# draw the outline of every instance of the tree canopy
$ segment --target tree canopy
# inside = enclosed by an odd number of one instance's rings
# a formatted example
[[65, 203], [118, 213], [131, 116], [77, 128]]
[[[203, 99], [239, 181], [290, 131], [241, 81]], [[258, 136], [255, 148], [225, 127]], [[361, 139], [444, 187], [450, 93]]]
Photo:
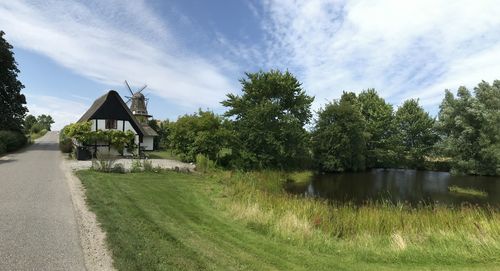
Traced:
[[47, 115], [43, 114], [37, 117], [34, 116], [30, 114], [25, 117], [24, 122], [24, 129], [26, 133], [38, 133], [43, 130], [49, 131], [51, 130], [51, 126], [54, 122], [53, 118], [49, 115]]
[[287, 168], [299, 166], [308, 156], [308, 134], [304, 127], [310, 120], [312, 115], [310, 109], [314, 98], [306, 94], [298, 80], [291, 73], [272, 70], [268, 72], [246, 73], [246, 77], [240, 80], [242, 87], [242, 95], [227, 94], [227, 99], [221, 103], [229, 109], [224, 115], [233, 118], [233, 125], [235, 136], [235, 140], [232, 146], [233, 152], [236, 156], [240, 167], [249, 168]]
[[186, 161], [194, 161], [199, 154], [224, 166], [245, 170], [268, 168], [290, 170], [312, 168], [325, 172], [361, 171], [374, 168], [405, 168], [439, 170], [450, 170], [450, 164], [453, 172], [482, 175], [500, 175], [500, 81], [494, 81], [491, 85], [485, 82], [480, 83], [474, 90], [474, 95], [464, 87], [459, 88], [456, 95], [446, 89], [437, 120], [424, 110], [417, 99], [406, 100], [396, 110], [373, 89], [364, 90], [357, 95], [352, 92], [344, 92], [340, 99], [331, 101], [318, 111], [317, 118], [310, 132], [303, 128], [312, 120], [311, 106], [314, 98], [306, 94], [301, 84], [291, 73], [272, 70], [268, 72], [247, 73], [240, 81], [242, 88], [240, 95], [229, 94], [222, 104], [228, 109], [223, 116], [200, 110], [194, 114], [181, 116], [175, 121], [154, 122], [150, 124], [159, 134], [159, 146], [169, 148]]
[[213, 161], [217, 160], [220, 152], [226, 144], [226, 140], [228, 133], [223, 126], [223, 119], [219, 116], [210, 111], [199, 110], [197, 113], [190, 115], [186, 115], [179, 117], [177, 121], [170, 124], [168, 137], [169, 145], [176, 153], [180, 155], [183, 160], [191, 162], [195, 161], [196, 155], [201, 154], [206, 156]]
[[363, 171], [366, 167], [366, 141], [367, 135], [365, 134], [366, 122], [361, 112], [360, 105], [354, 93], [350, 93], [344, 92], [340, 100], [329, 103], [322, 109], [318, 113], [318, 118], [313, 133], [313, 146], [314, 160], [318, 167], [323, 171], [343, 172], [344, 171]]
[[395, 123], [397, 131], [395, 135], [397, 139], [397, 151], [399, 154], [399, 161], [403, 161], [407, 167], [416, 168], [422, 168], [425, 161], [425, 157], [430, 154], [434, 145], [438, 139], [434, 129], [434, 120], [419, 104], [418, 100], [411, 99], [404, 102], [402, 106], [398, 108], [395, 114]]
[[486, 175], [496, 175], [500, 174], [500, 81], [496, 80], [492, 85], [483, 81], [474, 89], [475, 95], [472, 95], [468, 89], [462, 86], [458, 89], [456, 98], [450, 90], [446, 90], [444, 98], [440, 106], [438, 127], [442, 140], [444, 155], [449, 155], [452, 159], [452, 170], [459, 173]]
[[51, 126], [54, 122], [53, 118], [49, 115], [41, 114], [43, 115], [38, 116], [37, 119], [37, 123], [40, 123], [41, 126], [48, 131], [51, 131]]
[[30, 132], [33, 125], [37, 123], [37, 121], [36, 117], [30, 114], [26, 116], [24, 120], [24, 127], [25, 131], [29, 133]]
[[379, 96], [375, 89], [368, 89], [360, 93], [358, 97], [359, 103], [361, 107], [361, 113], [363, 116], [365, 121], [366, 159], [366, 164], [368, 168], [381, 167], [393, 167], [396, 165], [395, 160], [395, 154], [394, 147], [396, 143], [394, 135], [395, 133], [395, 126], [393, 109], [392, 105], [388, 104], [384, 99]]
[[24, 106], [26, 102], [25, 96], [20, 91], [25, 87], [17, 78], [19, 71], [12, 51], [13, 47], [4, 39], [5, 32], [0, 31], [0, 129], [20, 131], [22, 130], [23, 120], [28, 108]]

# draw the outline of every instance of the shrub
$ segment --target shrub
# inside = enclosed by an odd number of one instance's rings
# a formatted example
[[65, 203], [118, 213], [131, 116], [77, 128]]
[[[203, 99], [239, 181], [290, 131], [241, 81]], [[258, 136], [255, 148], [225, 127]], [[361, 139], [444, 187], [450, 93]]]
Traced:
[[92, 169], [97, 171], [104, 172], [113, 172], [113, 171], [115, 167], [114, 165], [116, 161], [116, 157], [112, 154], [105, 152], [97, 152], [97, 156], [96, 154], [97, 159], [92, 160]]
[[149, 172], [153, 172], [154, 170], [154, 168], [152, 164], [152, 161], [148, 160], [144, 160], [143, 165], [144, 171]]
[[185, 162], [195, 162], [197, 153], [202, 153], [211, 159], [216, 160], [220, 152], [225, 146], [230, 133], [226, 128], [223, 118], [209, 111], [204, 111], [200, 110], [192, 115], [186, 115], [179, 117], [177, 121], [169, 124], [169, 147]]
[[59, 135], [59, 147], [62, 153], [71, 153], [73, 150], [73, 143], [71, 138], [66, 135], [66, 130], [68, 126], [65, 126], [64, 128], [60, 130]]
[[0, 142], [0, 154], [2, 154], [6, 152], [6, 148], [5, 144], [1, 141]]
[[215, 163], [207, 157], [201, 154], [198, 154], [196, 157], [196, 169], [201, 172], [206, 172], [211, 171], [215, 169]]
[[0, 153], [8, 152], [16, 150], [24, 146], [27, 142], [27, 137], [23, 134], [19, 132], [9, 131], [0, 131]]
[[30, 132], [34, 134], [37, 134], [41, 132], [42, 130], [46, 129], [44, 125], [41, 123], [35, 123], [31, 128]]
[[61, 151], [61, 152], [66, 153], [71, 153], [71, 152], [73, 148], [73, 143], [71, 139], [69, 138], [64, 138], [64, 139], [59, 141], [59, 147]]
[[111, 172], [114, 173], [125, 173], [125, 169], [123, 164], [119, 163], [117, 163], [112, 167]]
[[142, 167], [143, 167], [140, 159], [134, 159], [132, 162], [131, 168], [131, 172], [140, 172], [142, 171]]

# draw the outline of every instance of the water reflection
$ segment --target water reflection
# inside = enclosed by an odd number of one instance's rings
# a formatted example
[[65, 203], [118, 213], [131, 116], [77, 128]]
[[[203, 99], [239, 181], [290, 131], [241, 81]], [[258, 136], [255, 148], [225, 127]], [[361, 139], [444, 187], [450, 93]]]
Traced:
[[[446, 172], [420, 171], [413, 170], [383, 169], [378, 169], [367, 172], [359, 173], [327, 174], [315, 175], [308, 184], [287, 184], [286, 190], [292, 193], [324, 198], [340, 202], [362, 203], [367, 201], [388, 200], [395, 202], [407, 202], [413, 204], [421, 202], [432, 203], [436, 202], [453, 205], [458, 205], [465, 202], [483, 205], [487, 204], [500, 207], [500, 178], [496, 177], [472, 176], [453, 176]], [[488, 196], [480, 197], [457, 193], [449, 192], [448, 187], [455, 186], [485, 191]]]

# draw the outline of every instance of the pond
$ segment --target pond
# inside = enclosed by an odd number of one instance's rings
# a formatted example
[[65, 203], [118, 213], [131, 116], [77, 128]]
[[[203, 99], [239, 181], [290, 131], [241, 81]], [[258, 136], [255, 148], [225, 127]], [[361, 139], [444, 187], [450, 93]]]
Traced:
[[413, 205], [421, 203], [431, 204], [438, 203], [449, 205], [459, 205], [467, 203], [500, 207], [500, 177], [474, 176], [453, 176], [446, 172], [388, 169], [376, 169], [367, 172], [357, 173], [327, 174], [319, 174], [314, 176], [307, 183], [286, 183], [285, 188], [289, 193], [303, 195], [307, 197], [318, 197], [327, 199], [335, 202], [361, 204], [371, 201], [380, 201], [403, 202]]

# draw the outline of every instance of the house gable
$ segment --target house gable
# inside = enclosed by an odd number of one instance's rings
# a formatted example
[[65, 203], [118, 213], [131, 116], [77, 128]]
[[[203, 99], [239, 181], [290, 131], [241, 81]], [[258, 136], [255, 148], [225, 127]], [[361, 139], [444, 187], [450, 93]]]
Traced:
[[117, 92], [112, 90], [106, 94], [97, 99], [87, 111], [80, 119], [78, 122], [83, 122], [88, 121], [94, 119], [108, 119], [129, 121], [129, 122], [139, 136], [142, 138], [146, 133], [141, 125], [133, 115], [131, 111]]

